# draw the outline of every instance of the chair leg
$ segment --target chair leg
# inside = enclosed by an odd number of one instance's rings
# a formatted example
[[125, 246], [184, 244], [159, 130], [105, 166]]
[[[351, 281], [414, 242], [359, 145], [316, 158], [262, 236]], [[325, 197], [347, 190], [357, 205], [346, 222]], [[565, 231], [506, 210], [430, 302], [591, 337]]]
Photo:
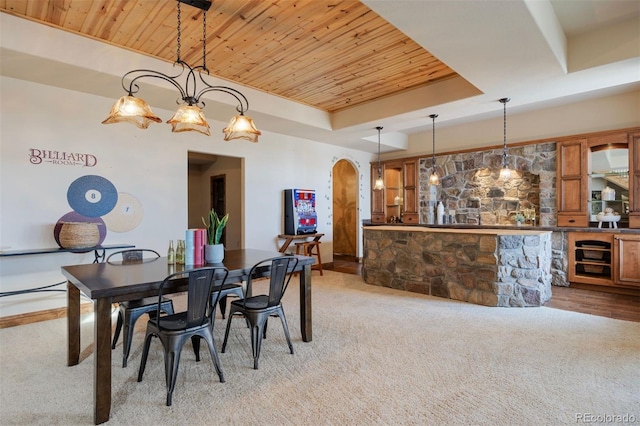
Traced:
[[200, 337], [196, 335], [195, 335], [191, 337], [192, 343], [193, 348], [196, 359], [196, 363], [200, 361]]
[[286, 339], [290, 350], [290, 354], [294, 354], [294, 351], [292, 343], [290, 337], [290, 335], [285, 315], [283, 310], [279, 310], [277, 313], [281, 320]]
[[264, 322], [260, 323], [251, 327], [251, 335], [252, 349], [254, 361], [254, 369], [258, 369], [259, 358], [263, 336], [263, 332]]
[[227, 304], [226, 302], [227, 300], [227, 296], [221, 296], [219, 300], [219, 305], [222, 318], [225, 319], [226, 308]]
[[116, 328], [114, 333], [114, 337], [112, 343], [112, 349], [115, 349], [122, 327], [123, 323], [123, 318], [121, 309], [119, 307], [118, 314]]
[[143, 376], [146, 366], [148, 355], [150, 345], [153, 334], [148, 333], [145, 337], [145, 339], [143, 351], [139, 369], [138, 377], [137, 381], [141, 383]]
[[221, 383], [224, 383], [225, 381], [223, 373], [221, 366], [220, 360], [217, 353], [213, 339], [213, 334], [204, 333], [203, 337], [207, 343], [214, 366], [219, 377]]
[[229, 333], [232, 320], [234, 316], [233, 314], [233, 310], [232, 310], [229, 315], [227, 322], [225, 334], [222, 347], [221, 350], [222, 353], [225, 353]]
[[166, 405], [171, 407], [172, 403], [172, 395], [175, 388], [176, 381], [177, 377], [178, 366], [180, 358], [180, 350], [174, 351], [172, 347], [168, 352], [165, 353], [165, 370], [167, 393]]

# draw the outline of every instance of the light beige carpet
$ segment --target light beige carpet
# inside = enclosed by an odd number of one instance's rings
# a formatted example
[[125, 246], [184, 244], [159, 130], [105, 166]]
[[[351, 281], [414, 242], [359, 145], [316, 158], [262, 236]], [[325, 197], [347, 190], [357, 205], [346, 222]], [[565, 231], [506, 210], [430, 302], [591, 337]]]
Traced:
[[[227, 383], [219, 383], [206, 351], [201, 362], [196, 364], [189, 342], [183, 352], [172, 408], [165, 406], [165, 379], [159, 341], [154, 341], [143, 382], [136, 382], [143, 340], [144, 319], [137, 329], [128, 368], [121, 368], [121, 343], [113, 353], [113, 398], [110, 425], [203, 425], [207, 424], [260, 425], [460, 425], [543, 425], [574, 424], [586, 416], [631, 416], [640, 423], [640, 324], [546, 308], [500, 308], [484, 307], [366, 285], [360, 277], [325, 270], [325, 276], [313, 275], [313, 342], [302, 343], [299, 328], [297, 284], [288, 290], [285, 305], [296, 355], [289, 355], [279, 322], [270, 320], [268, 337], [263, 346], [259, 370], [253, 370], [248, 330], [242, 320], [235, 319], [227, 353], [220, 355]], [[92, 399], [92, 315], [88, 315], [82, 329], [86, 358], [76, 367], [66, 367], [66, 319], [0, 330], [0, 424], [91, 424], [93, 420]], [[225, 322], [217, 319], [215, 332], [220, 348]]]

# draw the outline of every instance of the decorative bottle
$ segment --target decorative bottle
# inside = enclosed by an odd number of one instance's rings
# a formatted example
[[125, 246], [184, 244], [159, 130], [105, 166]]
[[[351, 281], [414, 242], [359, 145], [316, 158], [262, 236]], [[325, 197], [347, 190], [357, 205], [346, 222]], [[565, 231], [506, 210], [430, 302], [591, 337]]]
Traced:
[[438, 224], [440, 225], [443, 224], [444, 212], [444, 207], [441, 201], [439, 201], [437, 207], [436, 215], [437, 223]]
[[184, 240], [178, 240], [177, 246], [176, 257], [176, 263], [180, 265], [184, 265], [185, 257], [185, 247]]
[[173, 244], [173, 240], [170, 240], [167, 256], [168, 258], [168, 263], [170, 264], [174, 264], [175, 262], [175, 252]]

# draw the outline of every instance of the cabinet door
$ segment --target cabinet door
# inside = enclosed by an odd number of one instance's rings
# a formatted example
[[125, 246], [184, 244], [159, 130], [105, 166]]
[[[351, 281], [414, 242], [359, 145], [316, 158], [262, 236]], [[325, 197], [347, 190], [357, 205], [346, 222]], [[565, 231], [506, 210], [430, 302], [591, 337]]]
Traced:
[[[418, 213], [418, 188], [416, 184], [418, 179], [417, 172], [418, 169], [417, 164], [417, 160], [412, 160], [403, 162], [404, 182], [404, 213], [409, 215]], [[415, 222], [416, 220], [412, 217], [417, 215], [411, 216], [411, 221]]]
[[588, 226], [589, 214], [587, 204], [587, 152], [588, 148], [586, 139], [580, 139], [557, 143], [557, 198], [558, 226], [575, 226], [584, 227]]
[[640, 235], [635, 235], [617, 234], [614, 239], [614, 280], [617, 285], [640, 287]]
[[629, 134], [629, 143], [628, 145], [629, 151], [629, 228], [640, 228], [640, 132], [639, 132]]
[[378, 175], [378, 167], [377, 163], [371, 165], [371, 217], [372, 223], [385, 223], [384, 200], [384, 190], [377, 190], [373, 189]]

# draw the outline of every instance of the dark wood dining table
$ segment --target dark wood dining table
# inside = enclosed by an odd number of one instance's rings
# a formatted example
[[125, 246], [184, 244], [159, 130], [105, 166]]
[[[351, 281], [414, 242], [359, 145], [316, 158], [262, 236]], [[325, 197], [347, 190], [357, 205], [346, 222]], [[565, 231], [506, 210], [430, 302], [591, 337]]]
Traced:
[[[172, 272], [204, 266], [169, 265], [165, 257], [134, 264], [122, 264], [100, 263], [66, 266], [62, 267], [62, 273], [67, 279], [68, 366], [78, 365], [80, 358], [80, 292], [94, 300], [94, 339], [93, 343], [94, 363], [93, 387], [94, 391], [94, 423], [99, 424], [109, 420], [111, 405], [111, 335], [112, 331], [111, 316], [113, 303], [151, 296], [157, 296], [159, 287], [164, 278]], [[311, 268], [314, 258], [305, 256], [295, 256], [300, 259], [296, 270], [299, 271], [300, 323], [302, 340], [309, 343], [312, 339]], [[261, 260], [282, 255], [283, 253], [251, 249], [226, 250], [223, 265], [229, 269], [228, 282], [247, 280], [250, 268]], [[170, 293], [178, 293], [186, 290], [185, 282], [177, 281], [175, 285], [168, 288]]]

